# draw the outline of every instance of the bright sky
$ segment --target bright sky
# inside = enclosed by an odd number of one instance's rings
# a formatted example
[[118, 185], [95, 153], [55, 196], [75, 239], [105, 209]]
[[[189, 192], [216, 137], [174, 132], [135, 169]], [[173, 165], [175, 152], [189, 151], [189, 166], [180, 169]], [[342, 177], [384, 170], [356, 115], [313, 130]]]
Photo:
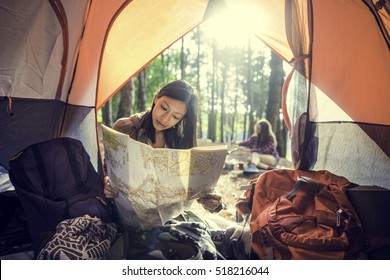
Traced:
[[240, 25], [236, 25], [233, 21], [229, 20], [229, 13], [224, 13], [220, 15], [210, 19], [202, 25], [202, 30], [204, 30], [204, 34], [206, 37], [211, 39], [214, 36], [217, 41], [218, 45], [223, 46], [225, 45], [229, 47], [243, 47], [247, 44], [250, 33], [245, 27]]

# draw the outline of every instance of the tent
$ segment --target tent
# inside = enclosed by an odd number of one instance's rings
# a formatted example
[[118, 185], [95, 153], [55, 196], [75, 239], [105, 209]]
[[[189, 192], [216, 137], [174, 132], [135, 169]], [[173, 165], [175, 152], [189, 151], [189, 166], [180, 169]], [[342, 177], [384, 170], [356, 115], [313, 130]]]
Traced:
[[[296, 168], [305, 169], [326, 169], [359, 184], [373, 184], [390, 188], [390, 113], [388, 109], [390, 88], [390, 1], [368, 0], [250, 0], [246, 1], [234, 0], [109, 0], [0, 0], [0, 164], [7, 168], [10, 157], [29, 144], [61, 136], [68, 136], [81, 140], [89, 153], [95, 168], [101, 172], [101, 162], [97, 132], [97, 110], [133, 76], [158, 55], [185, 34], [222, 7], [241, 13], [247, 12], [255, 35], [283, 59], [294, 67], [286, 81], [283, 94], [283, 112], [293, 138], [293, 157]], [[247, 11], [239, 8], [238, 4], [247, 6]]]

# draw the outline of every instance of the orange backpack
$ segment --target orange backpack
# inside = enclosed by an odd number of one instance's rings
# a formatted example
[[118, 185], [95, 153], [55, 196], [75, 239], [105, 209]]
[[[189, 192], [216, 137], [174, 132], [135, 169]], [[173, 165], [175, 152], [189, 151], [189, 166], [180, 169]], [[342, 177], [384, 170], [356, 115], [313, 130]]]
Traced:
[[250, 214], [250, 230], [252, 234], [252, 248], [260, 259], [357, 259], [363, 248], [363, 227], [344, 191], [355, 186], [345, 178], [326, 171], [306, 171], [286, 169], [279, 169], [265, 172], [256, 179], [251, 181], [252, 188], [246, 191], [244, 196], [237, 202], [237, 211], [242, 214]]

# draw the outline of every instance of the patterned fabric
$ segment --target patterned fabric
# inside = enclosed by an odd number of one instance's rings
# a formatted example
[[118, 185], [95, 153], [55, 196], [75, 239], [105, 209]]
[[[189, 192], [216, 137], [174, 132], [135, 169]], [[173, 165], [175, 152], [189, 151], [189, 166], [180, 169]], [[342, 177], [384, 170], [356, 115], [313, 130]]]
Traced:
[[65, 220], [59, 223], [56, 229], [56, 232], [52, 238], [39, 253], [37, 259], [46, 260], [93, 260], [102, 259], [108, 251], [114, 241], [117, 231], [116, 223], [104, 223], [98, 218], [86, 215], [84, 216]]
[[279, 155], [276, 149], [275, 144], [274, 137], [270, 136], [266, 144], [261, 146], [258, 146], [258, 138], [256, 135], [252, 135], [248, 140], [240, 142], [239, 145], [251, 149], [251, 152], [256, 152], [262, 154], [269, 154], [274, 156], [277, 160], [279, 159]]

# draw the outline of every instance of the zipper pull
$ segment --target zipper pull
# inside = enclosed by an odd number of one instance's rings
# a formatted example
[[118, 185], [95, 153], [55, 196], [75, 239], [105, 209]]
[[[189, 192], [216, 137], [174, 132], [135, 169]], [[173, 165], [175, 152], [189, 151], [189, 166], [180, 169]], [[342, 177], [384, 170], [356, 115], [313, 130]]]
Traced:
[[336, 214], [337, 214], [336, 221], [336, 226], [339, 227], [341, 226], [341, 216], [343, 211], [341, 210], [343, 209], [339, 209]]
[[337, 212], [337, 222], [336, 220], [337, 227], [340, 227], [342, 222], [345, 226], [346, 225], [349, 223], [349, 217], [348, 212], [346, 212], [341, 209], [340, 208]]
[[109, 205], [105, 202], [107, 201], [102, 200], [104, 199], [99, 196], [94, 197], [104, 206], [108, 206]]

